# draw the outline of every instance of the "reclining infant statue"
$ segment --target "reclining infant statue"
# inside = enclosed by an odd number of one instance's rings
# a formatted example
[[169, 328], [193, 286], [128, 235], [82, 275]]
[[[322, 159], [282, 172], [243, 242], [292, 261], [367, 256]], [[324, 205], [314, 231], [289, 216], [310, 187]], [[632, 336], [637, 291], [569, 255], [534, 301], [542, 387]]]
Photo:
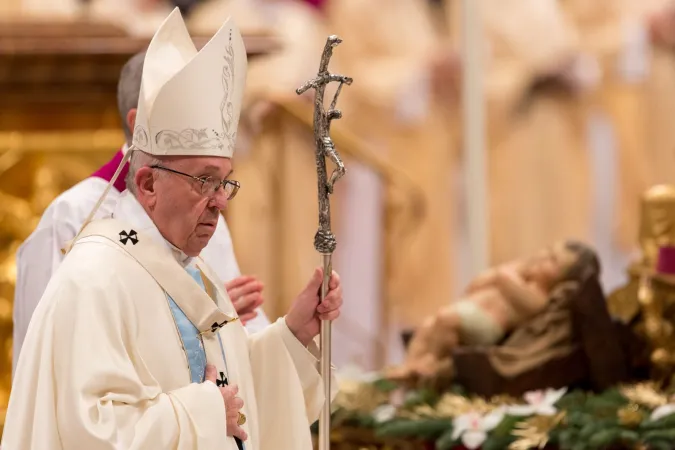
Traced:
[[411, 382], [437, 377], [441, 374], [453, 374], [452, 362], [453, 350], [460, 346], [491, 346], [499, 343], [512, 331], [547, 309], [553, 289], [565, 281], [579, 279], [579, 269], [592, 269], [599, 274], [599, 263], [593, 250], [581, 243], [573, 241], [564, 241], [555, 244], [530, 257], [510, 262], [487, 271], [472, 281], [461, 298], [438, 311], [436, 315], [428, 318], [412, 336], [403, 365], [386, 371], [385, 376], [393, 380]]

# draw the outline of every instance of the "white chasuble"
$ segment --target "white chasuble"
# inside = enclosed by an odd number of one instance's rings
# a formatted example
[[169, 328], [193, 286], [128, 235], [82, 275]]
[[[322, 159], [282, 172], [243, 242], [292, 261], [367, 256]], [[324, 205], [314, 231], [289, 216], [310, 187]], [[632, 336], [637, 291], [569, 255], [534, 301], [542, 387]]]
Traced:
[[282, 318], [261, 332], [248, 336], [219, 280], [200, 259], [196, 264], [203, 275], [206, 291], [189, 275], [168, 246], [159, 244], [155, 226], [135, 227], [116, 219], [105, 219], [89, 224], [50, 282], [30, 324], [14, 380], [2, 442], [3, 450], [22, 449], [204, 449], [237, 450], [236, 441], [227, 435], [224, 403], [216, 384], [192, 382], [189, 359], [170, 302], [174, 302], [198, 331], [207, 362], [216, 366], [220, 385], [224, 376], [231, 385], [237, 385], [247, 420], [243, 427], [250, 438], [244, 443], [245, 450], [312, 450], [310, 426], [317, 418], [325, 400], [317, 363], [318, 350], [313, 343], [308, 351], [293, 335]]

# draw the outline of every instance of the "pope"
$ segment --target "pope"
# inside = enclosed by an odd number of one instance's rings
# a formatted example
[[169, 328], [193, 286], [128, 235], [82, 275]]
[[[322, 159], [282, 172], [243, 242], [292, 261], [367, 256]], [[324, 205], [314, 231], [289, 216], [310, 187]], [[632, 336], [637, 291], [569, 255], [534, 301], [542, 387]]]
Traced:
[[111, 180], [113, 184], [128, 159], [127, 190], [118, 199], [111, 217], [87, 222], [66, 249], [68, 253], [50, 281], [30, 323], [16, 369], [2, 440], [3, 449], [133, 449], [312, 450], [310, 424], [316, 421], [325, 401], [314, 339], [319, 333], [321, 320], [336, 320], [343, 302], [339, 275], [331, 273], [328, 296], [320, 303], [318, 294], [324, 273], [317, 268], [284, 317], [257, 333], [248, 336], [222, 283], [200, 255], [217, 229], [219, 213], [241, 188], [233, 176], [233, 154], [246, 74], [246, 54], [241, 36], [229, 19], [200, 51], [196, 50], [178, 10], [174, 10], [157, 31], [146, 52], [132, 143]]

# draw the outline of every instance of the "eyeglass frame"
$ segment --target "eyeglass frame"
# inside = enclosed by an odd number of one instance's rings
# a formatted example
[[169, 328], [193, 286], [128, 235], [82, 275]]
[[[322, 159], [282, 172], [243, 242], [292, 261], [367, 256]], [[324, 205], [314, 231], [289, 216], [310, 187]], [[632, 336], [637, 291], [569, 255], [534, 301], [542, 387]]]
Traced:
[[214, 177], [206, 176], [199, 177], [185, 173], [169, 168], [159, 165], [155, 164], [155, 165], [148, 166], [153, 169], [158, 169], [166, 171], [187, 177], [199, 182], [202, 184], [202, 195], [209, 197], [213, 197], [218, 191], [221, 187], [225, 190], [227, 184], [233, 186], [232, 193], [228, 196], [227, 200], [233, 199], [236, 195], [241, 186], [239, 182], [235, 180], [224, 179], [219, 182], [218, 187], [214, 190], [212, 194], [208, 195], [203, 192], [204, 188], [206, 182], [210, 181]]

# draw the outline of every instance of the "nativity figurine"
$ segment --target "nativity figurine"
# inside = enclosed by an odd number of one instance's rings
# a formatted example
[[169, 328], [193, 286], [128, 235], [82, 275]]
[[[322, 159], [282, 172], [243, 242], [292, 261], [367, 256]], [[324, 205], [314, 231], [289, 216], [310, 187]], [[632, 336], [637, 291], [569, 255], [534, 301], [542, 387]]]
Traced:
[[[573, 241], [561, 241], [531, 256], [493, 268], [480, 275], [469, 284], [461, 298], [438, 311], [436, 315], [427, 319], [413, 335], [408, 347], [406, 359], [402, 366], [388, 370], [386, 376], [392, 380], [416, 383], [423, 380], [436, 378], [444, 374], [451, 377], [453, 370], [453, 352], [459, 347], [486, 347], [498, 345], [514, 330], [527, 323], [547, 309], [554, 288], [562, 283], [579, 277], [579, 270], [590, 270], [599, 273], [599, 263], [594, 252], [584, 244]], [[570, 318], [562, 322], [571, 322]]]

